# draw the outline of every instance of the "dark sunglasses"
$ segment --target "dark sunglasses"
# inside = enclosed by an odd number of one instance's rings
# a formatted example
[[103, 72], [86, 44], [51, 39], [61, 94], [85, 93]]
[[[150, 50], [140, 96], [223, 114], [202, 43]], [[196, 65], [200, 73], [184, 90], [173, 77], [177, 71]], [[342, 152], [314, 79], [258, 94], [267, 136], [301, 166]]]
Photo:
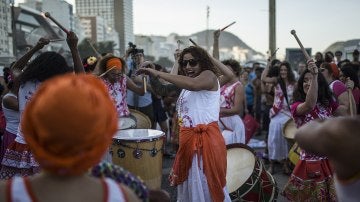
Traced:
[[325, 70], [325, 68], [319, 68], [320, 72], [324, 72]]
[[183, 60], [181, 64], [182, 67], [186, 67], [188, 63], [191, 67], [195, 67], [198, 63], [199, 62], [193, 59], [189, 59], [191, 60]]

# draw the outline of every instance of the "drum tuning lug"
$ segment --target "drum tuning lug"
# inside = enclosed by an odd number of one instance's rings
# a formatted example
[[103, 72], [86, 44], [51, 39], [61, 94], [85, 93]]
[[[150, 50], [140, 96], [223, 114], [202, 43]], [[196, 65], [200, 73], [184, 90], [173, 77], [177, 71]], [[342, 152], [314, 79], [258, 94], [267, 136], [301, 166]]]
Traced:
[[138, 150], [140, 149], [136, 149], [133, 151], [133, 155], [136, 159], [140, 159], [142, 156], [142, 151]]
[[157, 152], [156, 148], [153, 148], [150, 152], [150, 156], [153, 157], [155, 157], [157, 155], [158, 151]]
[[121, 149], [118, 149], [117, 152], [118, 157], [120, 158], [124, 158], [125, 156], [125, 151]]

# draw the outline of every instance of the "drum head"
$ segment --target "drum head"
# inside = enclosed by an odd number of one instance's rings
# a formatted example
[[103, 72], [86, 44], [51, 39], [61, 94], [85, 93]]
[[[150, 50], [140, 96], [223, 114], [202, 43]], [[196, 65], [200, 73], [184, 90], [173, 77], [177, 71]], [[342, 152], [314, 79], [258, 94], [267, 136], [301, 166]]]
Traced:
[[148, 129], [129, 129], [125, 130], [119, 130], [113, 138], [114, 139], [124, 140], [133, 141], [149, 141], [153, 139], [157, 139], [163, 136], [164, 136], [164, 132], [158, 130]]
[[285, 138], [290, 139], [294, 139], [296, 131], [297, 131], [297, 128], [295, 122], [294, 123], [293, 119], [289, 119], [284, 125], [283, 130], [283, 134]]
[[228, 145], [227, 154], [227, 172], [226, 179], [227, 183], [226, 185], [228, 189], [229, 193], [231, 193], [235, 191], [245, 183], [252, 174], [254, 170], [255, 166], [256, 159], [253, 150], [247, 146], [243, 144], [234, 144], [232, 145]]
[[119, 117], [118, 122], [118, 129], [120, 130], [134, 128], [136, 127], [136, 122], [134, 118], [130, 117]]

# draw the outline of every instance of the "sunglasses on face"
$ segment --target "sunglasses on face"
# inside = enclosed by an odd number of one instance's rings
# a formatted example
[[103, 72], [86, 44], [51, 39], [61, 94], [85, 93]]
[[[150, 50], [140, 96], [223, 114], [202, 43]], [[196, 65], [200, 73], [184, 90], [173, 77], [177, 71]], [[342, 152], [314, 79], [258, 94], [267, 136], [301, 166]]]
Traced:
[[196, 60], [192, 59], [188, 60], [183, 60], [181, 64], [183, 67], [186, 67], [188, 63], [191, 67], [195, 67], [198, 63]]
[[325, 68], [319, 68], [320, 70], [320, 72], [324, 72], [325, 70]]

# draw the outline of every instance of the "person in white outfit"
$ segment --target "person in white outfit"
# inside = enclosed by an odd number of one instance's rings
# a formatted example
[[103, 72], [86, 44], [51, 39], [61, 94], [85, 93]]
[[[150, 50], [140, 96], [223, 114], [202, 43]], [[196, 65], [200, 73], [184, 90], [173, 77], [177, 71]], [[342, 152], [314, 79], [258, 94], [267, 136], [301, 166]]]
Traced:
[[[159, 77], [183, 89], [177, 101], [177, 110], [179, 121], [180, 130], [179, 141], [179, 149], [176, 155], [173, 167], [169, 177], [171, 185], [177, 186], [178, 194], [177, 193], [178, 201], [192, 201], [196, 202], [207, 201], [212, 201], [216, 202], [225, 201], [231, 201], [226, 188], [226, 148], [224, 139], [221, 134], [218, 124], [220, 109], [220, 83], [225, 82], [229, 79], [228, 75], [232, 73], [230, 69], [217, 60], [211, 57], [206, 51], [199, 47], [190, 46], [184, 49], [180, 55], [179, 62], [179, 75], [173, 75], [168, 73], [157, 71], [151, 68], [142, 68], [138, 70], [138, 74], [149, 74], [154, 77]], [[220, 79], [220, 82], [218, 78], [219, 72], [216, 67], [226, 71]]]

